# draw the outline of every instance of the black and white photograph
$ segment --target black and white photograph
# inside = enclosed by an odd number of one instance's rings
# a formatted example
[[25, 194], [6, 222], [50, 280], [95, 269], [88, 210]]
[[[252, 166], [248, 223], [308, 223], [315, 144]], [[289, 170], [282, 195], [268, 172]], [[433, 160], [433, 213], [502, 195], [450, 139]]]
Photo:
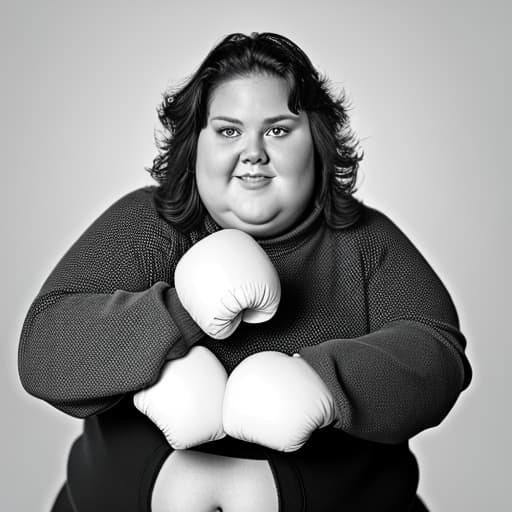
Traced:
[[510, 174], [506, 169], [512, 84], [510, 63], [512, 6], [503, 0], [359, 1], [274, 2], [127, 0], [5, 0], [0, 3], [3, 216], [2, 394], [0, 508], [17, 512], [473, 512], [510, 510], [511, 413], [506, 374], [512, 354], [506, 325], [510, 303]]

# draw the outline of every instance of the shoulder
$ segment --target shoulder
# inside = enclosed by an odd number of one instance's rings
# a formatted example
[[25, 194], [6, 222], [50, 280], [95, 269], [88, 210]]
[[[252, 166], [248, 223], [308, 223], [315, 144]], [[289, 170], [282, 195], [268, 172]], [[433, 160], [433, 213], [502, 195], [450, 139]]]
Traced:
[[125, 225], [130, 228], [131, 232], [148, 229], [152, 230], [157, 229], [172, 230], [172, 228], [158, 213], [154, 201], [154, 194], [157, 186], [145, 186], [127, 193], [116, 200], [110, 205], [98, 220], [104, 219], [105, 222], [112, 222], [118, 227]]
[[358, 246], [363, 247], [372, 246], [387, 245], [393, 238], [404, 236], [403, 232], [391, 218], [378, 209], [362, 204], [361, 211], [358, 221], [351, 226], [339, 231], [344, 237], [348, 236], [354, 239]]
[[156, 212], [151, 206], [151, 191], [150, 187], [144, 187], [128, 193], [115, 200], [94, 220], [89, 228], [84, 235], [87, 237], [104, 237], [106, 242], [129, 240], [134, 240], [142, 233], [148, 230], [152, 231], [152, 224], [158, 223]]
[[125, 216], [134, 217], [146, 216], [150, 218], [156, 214], [156, 210], [153, 203], [153, 195], [156, 188], [155, 186], [145, 186], [127, 193], [114, 201], [107, 209], [105, 213], [112, 217], [117, 217], [124, 218]]
[[395, 234], [399, 229], [397, 225], [388, 215], [373, 207], [367, 205], [363, 205], [360, 226], [361, 231], [365, 233], [370, 233], [373, 235], [387, 236]]
[[392, 255], [397, 255], [401, 257], [417, 255], [418, 250], [407, 236], [392, 218], [378, 209], [363, 204], [359, 220], [352, 226], [346, 230], [346, 234], [351, 240], [351, 245], [357, 252], [363, 263], [365, 268], [370, 272], [377, 267], [380, 267], [384, 261]]
[[131, 245], [135, 250], [143, 252], [156, 251], [170, 256], [175, 251], [182, 252], [188, 245], [187, 237], [180, 232], [159, 215], [154, 200], [154, 194], [158, 186], [145, 186], [129, 192], [114, 201], [95, 222], [103, 233], [111, 232], [114, 237], [123, 239]]

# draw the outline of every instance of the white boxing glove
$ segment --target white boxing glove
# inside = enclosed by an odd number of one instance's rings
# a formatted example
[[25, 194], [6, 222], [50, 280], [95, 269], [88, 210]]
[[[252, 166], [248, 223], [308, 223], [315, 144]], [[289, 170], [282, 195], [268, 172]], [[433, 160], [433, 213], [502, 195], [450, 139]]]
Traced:
[[242, 320], [249, 323], [263, 322], [270, 319], [275, 313], [279, 304], [281, 293], [279, 277], [268, 256], [255, 240], [245, 232], [235, 229], [224, 229], [209, 235], [192, 246], [179, 261], [175, 270], [174, 283], [177, 294], [185, 309], [206, 334], [215, 339], [225, 339], [233, 333]]
[[227, 378], [226, 370], [213, 353], [204, 346], [196, 345], [184, 357], [166, 362], [158, 381], [153, 385], [136, 393], [133, 398], [134, 406], [144, 414], [162, 431], [170, 445], [175, 449], [184, 449], [225, 437], [222, 424], [222, 406]]
[[335, 420], [335, 408], [333, 396], [317, 372], [299, 355], [291, 356], [275, 351], [264, 351], [253, 355], [242, 361], [229, 376], [224, 397], [223, 412], [223, 420], [224, 430], [229, 436], [284, 452], [294, 451], [302, 447], [314, 430], [327, 426]]

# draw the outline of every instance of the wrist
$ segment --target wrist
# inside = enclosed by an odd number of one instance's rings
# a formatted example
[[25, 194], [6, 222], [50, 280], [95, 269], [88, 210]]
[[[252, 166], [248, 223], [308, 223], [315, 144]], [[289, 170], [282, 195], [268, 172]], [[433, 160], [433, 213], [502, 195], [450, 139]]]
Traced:
[[166, 307], [174, 322], [178, 328], [187, 347], [188, 350], [201, 339], [205, 334], [199, 325], [194, 320], [182, 304], [175, 289], [171, 287], [166, 291], [165, 301]]

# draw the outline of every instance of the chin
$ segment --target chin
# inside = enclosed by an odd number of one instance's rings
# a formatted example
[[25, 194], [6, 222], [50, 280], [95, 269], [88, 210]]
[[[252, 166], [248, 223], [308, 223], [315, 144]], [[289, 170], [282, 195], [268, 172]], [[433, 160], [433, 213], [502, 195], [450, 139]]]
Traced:
[[288, 229], [281, 218], [277, 219], [279, 212], [278, 212], [271, 216], [266, 215], [265, 217], [252, 216], [254, 217], [247, 216], [229, 215], [217, 220], [217, 223], [224, 228], [229, 228], [238, 229], [258, 238], [268, 238], [280, 235]]
[[242, 230], [251, 235], [258, 238], [268, 238], [276, 236], [282, 234], [285, 230], [281, 226], [272, 224], [251, 224], [245, 223], [238, 228], [238, 229]]

